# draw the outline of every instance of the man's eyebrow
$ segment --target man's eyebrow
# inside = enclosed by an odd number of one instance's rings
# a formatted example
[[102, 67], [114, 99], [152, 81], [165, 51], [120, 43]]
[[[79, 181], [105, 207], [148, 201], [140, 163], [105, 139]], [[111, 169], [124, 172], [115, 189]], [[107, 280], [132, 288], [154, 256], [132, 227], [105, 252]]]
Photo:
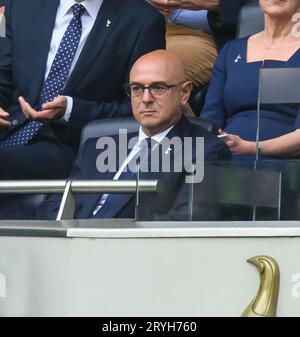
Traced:
[[131, 85], [144, 85], [138, 82], [130, 82]]
[[[157, 82], [153, 82], [149, 84], [150, 86], [153, 85], [166, 85], [167, 83], [163, 81], [155, 81]], [[132, 82], [129, 84], [134, 85], [139, 85], [143, 86], [145, 85], [139, 82]]]

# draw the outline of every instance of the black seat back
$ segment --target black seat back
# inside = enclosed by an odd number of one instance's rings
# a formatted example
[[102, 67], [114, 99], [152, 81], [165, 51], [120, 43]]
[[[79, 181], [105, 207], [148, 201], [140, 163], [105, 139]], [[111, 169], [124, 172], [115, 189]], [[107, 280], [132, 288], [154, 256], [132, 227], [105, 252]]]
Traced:
[[[119, 129], [126, 129], [128, 133], [138, 132], [139, 125], [134, 118], [130, 117], [124, 117], [122, 118], [106, 119], [96, 120], [89, 123], [84, 127], [82, 132], [81, 139], [81, 146], [88, 138], [97, 138], [103, 136], [112, 136], [118, 134]], [[204, 119], [196, 117], [188, 117], [189, 121], [194, 124], [202, 127], [212, 133], [217, 134], [218, 130], [215, 124], [211, 121]]]

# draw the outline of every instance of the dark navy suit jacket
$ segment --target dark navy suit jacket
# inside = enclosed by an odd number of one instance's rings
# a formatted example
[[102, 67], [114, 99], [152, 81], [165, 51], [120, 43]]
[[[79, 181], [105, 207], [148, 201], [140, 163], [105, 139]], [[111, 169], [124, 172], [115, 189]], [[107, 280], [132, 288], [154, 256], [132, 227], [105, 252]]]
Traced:
[[[49, 124], [54, 139], [63, 144], [73, 144], [75, 149], [79, 142], [81, 129], [88, 122], [96, 119], [126, 116], [131, 114], [131, 109], [122, 86], [128, 81], [130, 69], [134, 62], [142, 55], [153, 50], [165, 48], [165, 22], [163, 17], [147, 2], [139, 0], [104, 0], [98, 16], [78, 61], [66, 85], [62, 94], [73, 98], [73, 109], [69, 122], [65, 125], [56, 121]], [[0, 38], [0, 106], [11, 113], [12, 127], [8, 130], [2, 131], [2, 137], [15, 128], [20, 126], [25, 120], [16, 98], [21, 95], [34, 107], [38, 104], [40, 94], [44, 79], [47, 59], [58, 6], [60, 0], [3, 0], [6, 6], [7, 38]], [[107, 27], [107, 19], [112, 23]]]
[[[141, 173], [141, 179], [158, 179], [162, 186], [162, 193], [149, 193], [141, 194], [139, 216], [140, 220], [188, 220], [188, 203], [189, 191], [188, 186], [184, 182], [187, 173], [183, 166], [181, 172], [176, 172], [172, 171], [172, 161], [175, 151], [170, 151], [171, 172]], [[193, 125], [183, 116], [181, 119], [167, 135], [169, 139], [176, 136], [182, 140], [186, 137], [192, 137], [194, 141], [198, 137], [204, 137], [204, 141], [205, 161], [226, 160], [230, 158], [230, 152], [226, 145], [215, 136], [209, 133], [201, 127]], [[91, 139], [85, 142], [78, 155], [72, 175], [72, 179], [113, 179], [116, 172], [100, 173], [97, 171], [96, 164], [97, 158], [103, 150], [96, 150], [96, 145], [97, 139]], [[90, 218], [100, 198], [99, 194], [76, 195], [76, 207], [75, 218], [80, 219]], [[135, 202], [135, 194], [128, 194], [120, 203], [114, 205], [113, 217], [118, 218], [134, 218]], [[38, 218], [55, 219], [59, 208], [61, 196], [52, 195], [41, 208], [38, 213]], [[199, 154], [193, 141], [192, 157], [193, 162]], [[136, 137], [138, 134], [131, 134], [128, 138]], [[166, 156], [166, 153], [162, 152], [162, 156]], [[176, 151], [184, 151], [183, 148]], [[118, 146], [118, 138], [116, 140]]]

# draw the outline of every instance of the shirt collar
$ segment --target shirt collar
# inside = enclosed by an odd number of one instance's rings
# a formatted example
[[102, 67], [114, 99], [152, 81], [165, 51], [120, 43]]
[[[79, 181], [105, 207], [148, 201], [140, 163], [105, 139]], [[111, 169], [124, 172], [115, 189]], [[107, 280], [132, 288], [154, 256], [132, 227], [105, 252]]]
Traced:
[[[166, 136], [169, 132], [174, 126], [171, 126], [171, 127], [164, 131], [160, 133], [155, 135], [152, 137], [150, 138], [152, 139], [158, 143], [162, 143], [161, 142]], [[144, 132], [141, 126], [140, 125], [139, 132], [139, 140], [137, 146], [140, 146], [141, 143], [144, 139], [149, 138]]]
[[[85, 7], [88, 14], [90, 15], [93, 20], [96, 20], [96, 18], [103, 2], [103, 0], [86, 0], [82, 2], [81, 3], [79, 3]], [[61, 17], [63, 17], [69, 12], [71, 8], [76, 2], [75, 0], [60, 0], [60, 7], [59, 12]]]

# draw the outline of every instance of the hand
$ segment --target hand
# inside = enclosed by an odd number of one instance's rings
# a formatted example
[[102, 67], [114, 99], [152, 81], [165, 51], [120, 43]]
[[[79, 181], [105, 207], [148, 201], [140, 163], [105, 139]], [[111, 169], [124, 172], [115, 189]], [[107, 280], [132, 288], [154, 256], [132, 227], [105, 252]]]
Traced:
[[9, 117], [9, 113], [6, 112], [6, 111], [1, 108], [0, 109], [0, 127], [4, 127], [7, 128], [11, 126], [11, 122], [6, 119]]
[[254, 155], [255, 153], [255, 142], [246, 141], [236, 135], [228, 134], [225, 140], [226, 145], [228, 146], [232, 154], [239, 155], [241, 154], [246, 155]]
[[222, 129], [219, 129], [218, 131], [219, 133], [218, 138], [221, 139], [225, 142], [227, 139], [228, 134]]
[[31, 106], [23, 97], [19, 97], [19, 102], [23, 111], [23, 112], [27, 118], [31, 119], [50, 120], [54, 120], [62, 118], [64, 116], [67, 106], [67, 98], [64, 96], [57, 96], [53, 101], [46, 103], [42, 105], [42, 109], [43, 110], [39, 111], [34, 110]]
[[171, 3], [172, 1], [174, 6], [176, 2], [177, 8], [181, 8], [191, 10], [203, 10], [214, 11], [218, 10], [220, 0], [171, 0]]
[[171, 11], [181, 7], [175, 6], [174, 6], [171, 4], [172, 0], [147, 0], [150, 4], [154, 6], [162, 15], [167, 16], [172, 15], [170, 14], [173, 12]]
[[204, 10], [214, 11], [218, 10], [220, 0], [149, 0], [149, 2], [159, 10], [166, 10], [170, 11], [174, 9], [180, 9], [199, 10], [206, 9]]

